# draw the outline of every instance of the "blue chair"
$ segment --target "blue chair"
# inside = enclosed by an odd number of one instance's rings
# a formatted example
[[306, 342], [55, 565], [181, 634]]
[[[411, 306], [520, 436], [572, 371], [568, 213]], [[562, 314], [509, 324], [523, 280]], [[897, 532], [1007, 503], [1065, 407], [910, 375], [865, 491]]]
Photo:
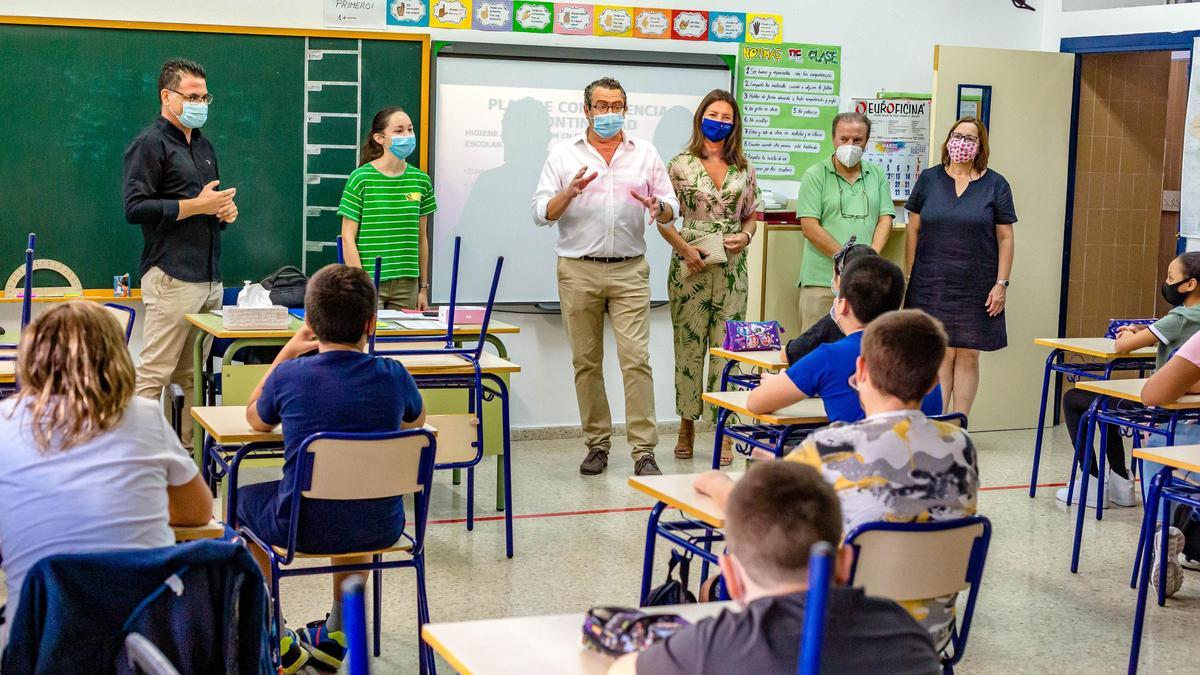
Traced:
[[369, 675], [370, 669], [367, 648], [366, 622], [364, 585], [360, 578], [355, 577], [347, 580], [343, 585], [343, 594], [342, 599], [344, 632], [347, 640], [346, 671], [349, 675]]
[[[382, 569], [411, 568], [416, 572], [417, 592], [418, 640], [421, 625], [429, 622], [424, 566], [424, 539], [436, 446], [435, 436], [427, 429], [409, 429], [384, 433], [356, 434], [330, 432], [313, 434], [299, 447], [296, 491], [289, 495], [290, 507], [286, 545], [271, 545], [249, 527], [237, 523], [237, 481], [240, 462], [254, 450], [250, 447], [240, 450], [231, 463], [229, 474], [229, 524], [265, 553], [271, 564], [270, 592], [274, 611], [273, 630], [277, 639], [282, 630], [279, 586], [282, 577], [372, 571], [374, 654], [380, 655]], [[348, 552], [336, 554], [297, 551], [301, 498], [332, 500], [374, 499], [412, 495], [416, 513], [407, 514], [412, 524], [413, 535], [406, 530], [395, 545], [380, 550]], [[420, 671], [424, 673], [433, 671], [433, 656], [429, 647], [420, 642]], [[296, 558], [332, 558], [330, 566], [291, 567]], [[338, 563], [338, 557], [371, 555], [370, 563]], [[407, 553], [408, 559], [384, 561], [385, 553]], [[273, 643], [275, 663], [279, 663], [278, 640]]]
[[136, 318], [136, 311], [132, 308], [127, 306], [114, 303], [105, 303], [104, 306], [114, 317], [122, 327], [126, 345], [130, 341]]
[[818, 542], [812, 546], [809, 561], [808, 587], [797, 671], [798, 675], [818, 675], [821, 670], [821, 657], [826, 616], [826, 608], [834, 560], [834, 547], [828, 542]]
[[968, 591], [965, 609], [952, 627], [951, 639], [942, 655], [943, 673], [951, 674], [964, 654], [991, 538], [991, 522], [981, 515], [966, 518], [918, 523], [872, 522], [857, 527], [846, 537], [844, 545], [854, 548], [855, 558], [848, 585], [863, 588], [867, 594], [900, 602], [942, 597]]

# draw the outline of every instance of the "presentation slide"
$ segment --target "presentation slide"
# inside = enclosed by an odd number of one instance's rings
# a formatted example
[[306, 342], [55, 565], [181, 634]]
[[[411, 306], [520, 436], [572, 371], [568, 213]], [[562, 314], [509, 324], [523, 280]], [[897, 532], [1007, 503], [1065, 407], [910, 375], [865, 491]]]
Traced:
[[[709, 90], [731, 86], [728, 69], [593, 64], [531, 60], [454, 57], [437, 60], [436, 117], [433, 182], [440, 207], [434, 219], [433, 303], [449, 301], [453, 238], [462, 236], [459, 278], [459, 301], [472, 303], [485, 301], [497, 255], [506, 258], [496, 301], [508, 303], [558, 302], [554, 227], [537, 227], [531, 212], [532, 197], [550, 147], [584, 134], [587, 124], [583, 108], [583, 88], [602, 76], [616, 77], [627, 91], [629, 108], [625, 124], [626, 133], [653, 143], [666, 164], [689, 140], [694, 109]], [[654, 300], [665, 300], [670, 248], [647, 218], [645, 233]]]

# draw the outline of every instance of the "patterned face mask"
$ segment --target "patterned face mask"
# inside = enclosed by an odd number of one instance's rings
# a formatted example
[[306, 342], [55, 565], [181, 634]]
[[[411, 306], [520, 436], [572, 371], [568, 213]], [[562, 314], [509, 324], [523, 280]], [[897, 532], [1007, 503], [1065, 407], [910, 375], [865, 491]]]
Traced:
[[947, 150], [950, 160], [954, 163], [965, 163], [973, 161], [978, 154], [979, 148], [977, 143], [963, 139], [951, 139], [947, 144]]

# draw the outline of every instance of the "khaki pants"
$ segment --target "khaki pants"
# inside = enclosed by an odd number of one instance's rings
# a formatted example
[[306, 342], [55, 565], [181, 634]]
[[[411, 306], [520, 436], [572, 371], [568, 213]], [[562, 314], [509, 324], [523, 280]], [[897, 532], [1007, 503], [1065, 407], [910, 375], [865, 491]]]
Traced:
[[801, 332], [806, 331], [824, 316], [828, 314], [833, 304], [834, 296], [830, 288], [821, 286], [804, 286], [800, 288], [799, 303], [800, 328]]
[[143, 347], [141, 353], [141, 366], [137, 369], [136, 394], [145, 398], [160, 399], [164, 388], [171, 384], [178, 384], [184, 389], [184, 409], [182, 413], [182, 435], [185, 446], [191, 443], [193, 425], [190, 419], [190, 409], [193, 398], [193, 347], [198, 331], [183, 318], [185, 314], [198, 313], [221, 308], [223, 288], [220, 282], [191, 283], [178, 280], [166, 274], [156, 267], [152, 267], [141, 279], [142, 297], [145, 309]]
[[643, 257], [618, 263], [603, 263], [559, 257], [557, 268], [558, 285], [563, 321], [572, 348], [576, 390], [585, 442], [588, 448], [611, 448], [612, 421], [603, 378], [603, 337], [604, 315], [608, 313], [615, 334], [625, 393], [627, 437], [635, 460], [644, 455], [652, 455], [658, 440], [654, 407], [654, 389], [648, 354], [650, 289], [648, 264]]
[[379, 298], [382, 308], [391, 310], [408, 309], [416, 309], [419, 290], [419, 280], [415, 277], [385, 280], [380, 283]]

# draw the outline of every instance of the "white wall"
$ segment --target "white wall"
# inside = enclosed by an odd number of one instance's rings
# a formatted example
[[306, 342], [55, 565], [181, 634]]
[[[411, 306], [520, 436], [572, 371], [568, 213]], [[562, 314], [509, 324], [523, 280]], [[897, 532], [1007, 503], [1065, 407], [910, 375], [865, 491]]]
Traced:
[[[737, 9], [784, 14], [785, 40], [842, 45], [844, 54], [842, 98], [873, 96], [879, 90], [922, 92], [931, 91], [933, 45], [940, 44], [1037, 50], [1044, 41], [1044, 13], [1015, 10], [1007, 0], [904, 0], [749, 0], [697, 0], [685, 3], [663, 0], [649, 5], [695, 9]], [[4, 14], [137, 21], [314, 28], [322, 28], [322, 3], [316, 0], [211, 0], [198, 4], [164, 3], [158, 0], [61, 0], [53, 4], [40, 0], [4, 0]], [[569, 350], [559, 316], [507, 315], [498, 318], [520, 325], [524, 333], [506, 340], [512, 358], [526, 367], [523, 373], [514, 376], [514, 426], [527, 427], [578, 424]], [[735, 53], [734, 46], [706, 43], [506, 34], [435, 30], [432, 37], [439, 40], [509, 42], [558, 46]], [[651, 342], [658, 419], [674, 420], [673, 367], [671, 327], [666, 307], [652, 311]], [[606, 343], [606, 382], [615, 420], [623, 421], [622, 386], [611, 336]], [[13, 326], [16, 315], [11, 306], [0, 306], [0, 325]], [[666, 261], [652, 260], [651, 265], [666, 265]]]
[[1058, 51], [1060, 38], [1068, 37], [1119, 35], [1159, 32], [1173, 32], [1200, 29], [1200, 3], [1130, 7], [1084, 11], [1062, 11], [1063, 0], [1041, 0], [1036, 3], [1039, 15], [1045, 13], [1043, 50]]

